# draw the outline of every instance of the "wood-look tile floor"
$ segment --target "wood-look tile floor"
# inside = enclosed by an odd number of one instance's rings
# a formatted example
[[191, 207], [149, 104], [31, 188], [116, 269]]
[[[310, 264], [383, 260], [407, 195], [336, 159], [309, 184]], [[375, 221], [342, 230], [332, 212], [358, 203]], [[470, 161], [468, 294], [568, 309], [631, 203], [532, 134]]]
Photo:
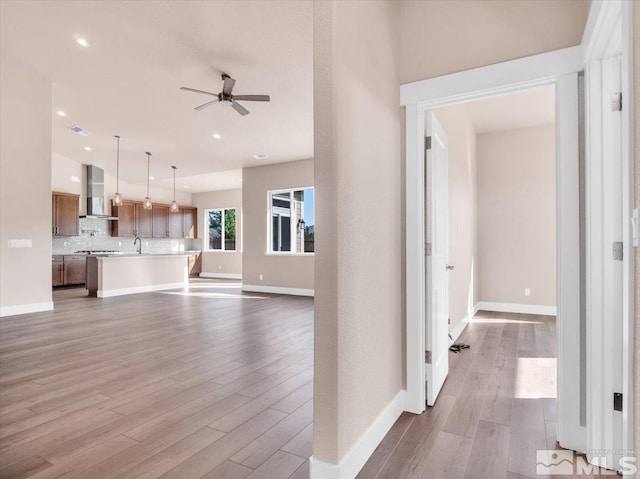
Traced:
[[[0, 319], [0, 478], [49, 478], [104, 479], [108, 478], [307, 479], [312, 437], [313, 300], [307, 298], [241, 293], [237, 281], [193, 280], [189, 290], [143, 294], [105, 299], [86, 298], [84, 288], [56, 290], [54, 296], [56, 311]], [[535, 449], [555, 447], [555, 320], [551, 317], [484, 313], [468, 327], [460, 340], [472, 345], [471, 349], [450, 356], [450, 373], [437, 404], [419, 416], [403, 414], [361, 471], [359, 478], [535, 479]]]
[[[403, 413], [358, 475], [358, 479], [506, 479], [571, 478], [571, 476], [544, 476], [536, 474], [536, 450], [556, 449], [556, 340], [555, 317], [547, 316], [479, 312], [457, 341], [470, 344], [471, 348], [456, 354], [451, 352], [449, 375], [434, 406], [421, 415]], [[584, 478], [601, 476], [579, 475]]]
[[311, 454], [313, 335], [313, 300], [307, 298], [241, 293], [238, 282], [194, 279], [189, 290], [142, 294], [105, 299], [87, 298], [83, 288], [54, 291], [55, 311], [4, 318], [0, 321], [0, 478], [74, 478], [83, 479], [134, 478], [280, 479], [308, 477], [308, 458]]

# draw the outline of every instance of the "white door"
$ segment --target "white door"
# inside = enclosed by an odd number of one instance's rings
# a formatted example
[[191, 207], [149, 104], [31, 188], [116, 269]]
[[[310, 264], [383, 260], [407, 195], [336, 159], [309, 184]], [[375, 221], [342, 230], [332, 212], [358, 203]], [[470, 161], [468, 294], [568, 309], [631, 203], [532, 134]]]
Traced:
[[427, 136], [430, 142], [426, 155], [425, 183], [427, 260], [426, 277], [426, 362], [425, 367], [427, 399], [427, 405], [433, 406], [448, 374], [448, 322], [449, 314], [448, 291], [448, 166], [448, 142], [446, 134], [433, 112], [427, 112]]

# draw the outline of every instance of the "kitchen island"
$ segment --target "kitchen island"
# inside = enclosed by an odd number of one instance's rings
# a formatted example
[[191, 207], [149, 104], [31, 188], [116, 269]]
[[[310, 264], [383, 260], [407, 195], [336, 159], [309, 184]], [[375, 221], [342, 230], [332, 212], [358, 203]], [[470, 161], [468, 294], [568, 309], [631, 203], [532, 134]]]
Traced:
[[124, 295], [188, 287], [189, 269], [188, 258], [194, 252], [182, 252], [178, 253], [154, 254], [115, 254], [93, 255], [87, 256], [87, 270], [86, 287], [91, 297], [103, 298]]

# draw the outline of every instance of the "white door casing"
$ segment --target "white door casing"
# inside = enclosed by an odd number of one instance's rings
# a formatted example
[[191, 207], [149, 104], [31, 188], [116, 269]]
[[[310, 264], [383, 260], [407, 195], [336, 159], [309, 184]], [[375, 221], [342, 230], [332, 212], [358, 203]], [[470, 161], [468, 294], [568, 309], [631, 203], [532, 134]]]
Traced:
[[448, 208], [448, 142], [446, 134], [433, 112], [427, 112], [427, 135], [430, 146], [426, 153], [425, 195], [426, 199], [426, 238], [431, 250], [429, 255], [428, 246], [426, 259], [427, 267], [427, 276], [425, 283], [427, 287], [426, 299], [426, 331], [427, 361], [425, 365], [426, 384], [426, 400], [428, 406], [433, 406], [448, 374], [448, 320], [449, 316], [448, 285], [448, 259], [449, 255], [448, 232], [449, 227]]

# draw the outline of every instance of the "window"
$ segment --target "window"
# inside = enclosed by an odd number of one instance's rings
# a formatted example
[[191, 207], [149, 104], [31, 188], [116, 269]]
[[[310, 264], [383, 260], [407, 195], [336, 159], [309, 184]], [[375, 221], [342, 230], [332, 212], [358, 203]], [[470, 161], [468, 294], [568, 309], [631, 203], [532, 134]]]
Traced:
[[206, 230], [206, 249], [210, 251], [236, 251], [236, 209], [231, 208], [229, 209], [221, 209], [207, 210], [205, 214], [205, 221], [208, 226]]
[[271, 211], [269, 249], [270, 253], [314, 253], [314, 188], [273, 191], [269, 193], [269, 202]]

